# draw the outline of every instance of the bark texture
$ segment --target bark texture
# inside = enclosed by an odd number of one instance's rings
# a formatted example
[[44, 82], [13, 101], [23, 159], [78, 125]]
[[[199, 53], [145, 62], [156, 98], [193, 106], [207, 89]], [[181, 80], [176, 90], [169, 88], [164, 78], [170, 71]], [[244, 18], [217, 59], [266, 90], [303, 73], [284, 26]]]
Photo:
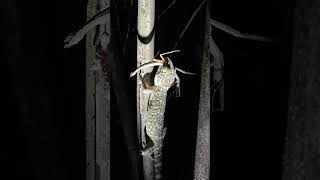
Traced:
[[[103, 24], [97, 23], [98, 26], [91, 27], [92, 29], [86, 33], [86, 152], [87, 170], [86, 172], [87, 180], [106, 180], [110, 179], [110, 83], [106, 69], [106, 57], [107, 47], [110, 41], [110, 16], [108, 13], [105, 17], [106, 19]], [[110, 6], [110, 0], [89, 0], [87, 7], [87, 19], [88, 21], [99, 12]], [[99, 51], [101, 53], [100, 57], [96, 56]]]
[[291, 82], [289, 102], [288, 120], [287, 125], [287, 134], [284, 160], [283, 164], [284, 168], [283, 175], [283, 180], [320, 180], [320, 48], [320, 1], [316, 0], [306, 0], [308, 1], [297, 0], [294, 18], [294, 39], [293, 56], [291, 68]]
[[[93, 74], [90, 69], [90, 65], [92, 64], [95, 57], [95, 49], [93, 43], [94, 35], [95, 33], [93, 29], [86, 34], [86, 167], [87, 165], [86, 174], [86, 180], [94, 180], [95, 178], [95, 122], [96, 121], [95, 114], [95, 100], [94, 96], [95, 86], [95, 79]], [[97, 12], [96, 8], [96, 4], [97, 4], [96, 0], [88, 0], [87, 11], [87, 19], [89, 19]]]
[[200, 96], [199, 108], [198, 115], [197, 139], [196, 146], [195, 162], [194, 175], [194, 180], [209, 180], [210, 174], [210, 53], [209, 40], [211, 36], [210, 31], [210, 1], [208, 0], [206, 5], [205, 34], [203, 50], [203, 55], [201, 75]]

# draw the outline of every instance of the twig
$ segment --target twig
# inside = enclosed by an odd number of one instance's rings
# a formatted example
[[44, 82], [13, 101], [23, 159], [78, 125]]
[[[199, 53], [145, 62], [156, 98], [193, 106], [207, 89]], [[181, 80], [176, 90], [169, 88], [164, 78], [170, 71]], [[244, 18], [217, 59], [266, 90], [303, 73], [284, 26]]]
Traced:
[[85, 25], [78, 30], [72, 33], [65, 38], [64, 42], [66, 43], [64, 46], [64, 48], [68, 48], [76, 44], [81, 40], [82, 40], [86, 33], [96, 26], [101, 24], [105, 24], [107, 22], [107, 18], [106, 17], [109, 13], [110, 12], [110, 8], [109, 7], [101, 11], [94, 16], [88, 21], [87, 21]]
[[243, 33], [233, 28], [215, 20], [211, 19], [210, 20], [210, 24], [218, 29], [219, 29], [233, 36], [240, 38], [252, 40], [266, 42], [271, 42], [275, 40], [272, 40], [272, 39], [256, 35], [249, 34]]
[[186, 25], [183, 30], [180, 34], [178, 39], [174, 45], [173, 50], [177, 48], [179, 42], [182, 38], [186, 31], [189, 27], [194, 18], [198, 13], [201, 8], [206, 1], [207, 0], [202, 0], [202, 1], [193, 13]]

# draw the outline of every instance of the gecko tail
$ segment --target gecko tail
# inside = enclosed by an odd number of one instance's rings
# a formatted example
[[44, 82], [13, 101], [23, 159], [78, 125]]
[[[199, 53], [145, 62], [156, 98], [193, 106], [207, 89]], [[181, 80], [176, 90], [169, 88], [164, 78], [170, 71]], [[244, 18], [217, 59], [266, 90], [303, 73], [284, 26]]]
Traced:
[[[155, 146], [148, 147], [148, 144], [144, 149], [140, 150], [141, 154], [141, 155], [146, 156], [152, 159], [154, 163], [154, 170], [155, 180], [162, 180], [162, 147], [153, 147]], [[153, 158], [152, 156], [153, 154]]]
[[162, 178], [162, 148], [160, 147], [156, 148], [155, 147], [154, 154], [154, 164], [155, 176], [155, 180], [161, 180]]

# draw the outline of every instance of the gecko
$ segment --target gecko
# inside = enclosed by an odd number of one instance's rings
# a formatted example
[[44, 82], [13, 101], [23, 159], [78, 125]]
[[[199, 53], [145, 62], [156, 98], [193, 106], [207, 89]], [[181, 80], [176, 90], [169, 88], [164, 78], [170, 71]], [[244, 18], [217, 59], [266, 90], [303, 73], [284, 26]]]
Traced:
[[167, 93], [170, 87], [176, 83], [179, 93], [180, 84], [180, 80], [176, 72], [177, 71], [187, 74], [193, 74], [174, 67], [172, 62], [169, 57], [163, 57], [163, 55], [168, 54], [174, 52], [179, 52], [179, 50], [176, 50], [161, 54], [160, 53], [161, 60], [154, 59], [150, 62], [142, 65], [129, 75], [130, 77], [134, 76], [138, 71], [144, 68], [152, 66], [159, 66], [159, 67], [154, 77], [154, 82], [153, 86], [149, 87], [148, 92], [150, 94], [150, 98], [148, 103], [146, 129], [146, 133], [151, 140], [141, 152], [142, 155], [151, 157], [154, 161], [155, 179], [158, 180], [162, 178], [162, 150], [163, 140], [165, 136], [166, 132], [166, 127], [164, 127], [164, 115], [166, 104]]

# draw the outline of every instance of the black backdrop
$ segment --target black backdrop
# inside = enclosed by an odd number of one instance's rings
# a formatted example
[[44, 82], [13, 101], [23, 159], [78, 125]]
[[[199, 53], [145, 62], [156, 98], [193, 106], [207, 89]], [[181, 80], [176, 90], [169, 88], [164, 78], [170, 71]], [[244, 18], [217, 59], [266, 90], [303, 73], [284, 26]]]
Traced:
[[[51, 2], [35, 1], [14, 1], [4, 0], [1, 6], [2, 33], [1, 40], [4, 45], [5, 53], [1, 55], [6, 64], [3, 69], [5, 76], [4, 92], [2, 96], [7, 100], [2, 103], [7, 107], [3, 111], [1, 130], [3, 142], [2, 163], [5, 167], [0, 175], [16, 179], [60, 179], [85, 179], [85, 83], [85, 58], [84, 41], [69, 49], [63, 49], [63, 38], [85, 21], [86, 1], [55, 1]], [[293, 4], [285, 1], [253, 1], [217, 0], [212, 2], [212, 17], [244, 32], [255, 33], [276, 38], [279, 42], [271, 44], [238, 39], [217, 30], [213, 30], [214, 39], [224, 54], [225, 62], [225, 112], [212, 115], [212, 175], [217, 179], [229, 179], [234, 176], [246, 179], [280, 179], [283, 139], [287, 109], [288, 86], [291, 43], [291, 20]], [[168, 102], [166, 116], [168, 116], [168, 134], [166, 138], [164, 168], [169, 179], [192, 179], [192, 170], [198, 97], [199, 77], [183, 76], [182, 81], [182, 95], [189, 98], [178, 99], [171, 96]], [[182, 28], [199, 2], [179, 2], [161, 19], [156, 30], [156, 50], [163, 52], [170, 50]], [[202, 38], [203, 20], [204, 14], [203, 9], [185, 35], [179, 46], [184, 52], [176, 56], [175, 65], [182, 68], [199, 73], [199, 51], [201, 55]], [[120, 128], [116, 120], [118, 108], [113, 111], [111, 144], [112, 148], [112, 158], [120, 159], [111, 163], [113, 179], [127, 179], [126, 161]], [[159, 9], [164, 9], [170, 1], [157, 2]], [[136, 59], [132, 59], [128, 70], [132, 69]], [[131, 49], [129, 53], [134, 54], [135, 49]], [[133, 46], [136, 39], [131, 39]]]

